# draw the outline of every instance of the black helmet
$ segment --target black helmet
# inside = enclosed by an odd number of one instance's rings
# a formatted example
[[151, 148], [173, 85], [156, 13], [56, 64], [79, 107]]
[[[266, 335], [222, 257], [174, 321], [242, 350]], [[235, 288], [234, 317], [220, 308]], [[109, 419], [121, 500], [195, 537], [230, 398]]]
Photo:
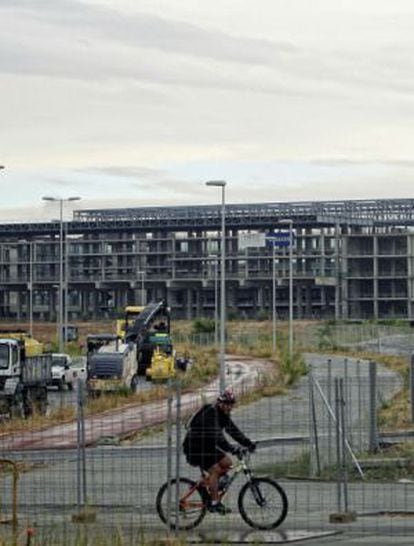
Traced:
[[236, 399], [234, 395], [233, 390], [229, 387], [228, 387], [218, 396], [217, 401], [217, 402], [232, 405], [236, 403]]

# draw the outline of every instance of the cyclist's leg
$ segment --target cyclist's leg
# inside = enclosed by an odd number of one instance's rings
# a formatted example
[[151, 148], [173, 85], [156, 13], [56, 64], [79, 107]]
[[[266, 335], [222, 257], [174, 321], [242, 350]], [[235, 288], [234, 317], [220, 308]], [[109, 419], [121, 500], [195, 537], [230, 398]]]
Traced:
[[221, 458], [213, 465], [208, 469], [209, 476], [208, 481], [211, 499], [215, 502], [219, 501], [218, 482], [220, 477], [228, 472], [232, 464], [232, 460], [228, 455], [221, 453]]

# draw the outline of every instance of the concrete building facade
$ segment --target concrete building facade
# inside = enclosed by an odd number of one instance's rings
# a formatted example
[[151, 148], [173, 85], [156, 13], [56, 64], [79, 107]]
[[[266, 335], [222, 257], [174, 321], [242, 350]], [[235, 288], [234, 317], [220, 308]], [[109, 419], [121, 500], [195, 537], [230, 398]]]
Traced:
[[[28, 320], [31, 311], [34, 322], [56, 320], [59, 306], [59, 289], [61, 277], [65, 293], [65, 312], [68, 320], [87, 320], [111, 317], [126, 305], [166, 298], [174, 317], [190, 319], [199, 316], [214, 316], [220, 281], [221, 210], [218, 206], [154, 207], [74, 211], [72, 220], [64, 222], [62, 246], [60, 239], [61, 224], [55, 221], [44, 223], [0, 224], [0, 319]], [[292, 220], [293, 249], [292, 253], [294, 318], [381, 319], [414, 319], [414, 199], [246, 204], [230, 204], [226, 206], [226, 293], [228, 314], [243, 318], [271, 317], [274, 285], [277, 316], [282, 319], [288, 316], [289, 290], [289, 249], [285, 246], [273, 246], [268, 237], [278, 234], [286, 238], [286, 219]], [[253, 242], [246, 246], [246, 233]]]

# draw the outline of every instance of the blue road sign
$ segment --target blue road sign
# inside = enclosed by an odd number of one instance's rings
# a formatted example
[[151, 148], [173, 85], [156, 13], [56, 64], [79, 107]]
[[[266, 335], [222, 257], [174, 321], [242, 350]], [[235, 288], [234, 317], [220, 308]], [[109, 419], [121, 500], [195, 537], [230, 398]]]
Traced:
[[[290, 243], [290, 231], [280, 231], [278, 232], [268, 232], [266, 235], [266, 243], [268, 246], [289, 247]], [[293, 240], [293, 233], [292, 235], [292, 242]]]

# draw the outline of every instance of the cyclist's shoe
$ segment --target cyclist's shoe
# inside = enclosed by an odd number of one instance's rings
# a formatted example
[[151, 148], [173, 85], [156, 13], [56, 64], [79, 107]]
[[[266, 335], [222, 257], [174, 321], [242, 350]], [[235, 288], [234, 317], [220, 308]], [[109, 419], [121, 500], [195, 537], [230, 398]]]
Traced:
[[219, 502], [215, 504], [210, 503], [208, 507], [209, 512], [216, 513], [221, 515], [225, 515], [230, 513], [233, 511], [220, 502]]

